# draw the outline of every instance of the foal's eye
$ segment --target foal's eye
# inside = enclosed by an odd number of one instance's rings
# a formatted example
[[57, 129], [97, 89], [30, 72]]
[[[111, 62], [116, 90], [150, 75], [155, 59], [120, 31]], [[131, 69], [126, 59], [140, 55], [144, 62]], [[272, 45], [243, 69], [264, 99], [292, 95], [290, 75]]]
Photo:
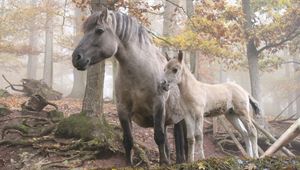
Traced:
[[178, 69], [177, 68], [173, 68], [172, 71], [173, 73], [177, 73]]
[[102, 28], [96, 28], [95, 33], [101, 35], [104, 31], [104, 29]]

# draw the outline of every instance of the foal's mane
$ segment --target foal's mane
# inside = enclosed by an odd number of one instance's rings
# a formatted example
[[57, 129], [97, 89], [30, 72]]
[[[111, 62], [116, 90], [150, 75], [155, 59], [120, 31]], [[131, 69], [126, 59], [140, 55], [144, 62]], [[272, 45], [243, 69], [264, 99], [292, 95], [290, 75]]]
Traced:
[[[122, 42], [127, 42], [130, 40], [134, 40], [138, 39], [139, 43], [143, 44], [145, 43], [146, 44], [151, 43], [151, 40], [146, 29], [139, 23], [138, 23], [136, 19], [120, 12], [117, 12], [109, 11], [109, 14], [112, 19], [113, 28], [114, 28], [116, 34]], [[101, 14], [101, 12], [95, 12], [90, 16], [86, 19], [83, 25], [83, 32], [87, 32], [95, 28], [97, 24], [97, 21]]]

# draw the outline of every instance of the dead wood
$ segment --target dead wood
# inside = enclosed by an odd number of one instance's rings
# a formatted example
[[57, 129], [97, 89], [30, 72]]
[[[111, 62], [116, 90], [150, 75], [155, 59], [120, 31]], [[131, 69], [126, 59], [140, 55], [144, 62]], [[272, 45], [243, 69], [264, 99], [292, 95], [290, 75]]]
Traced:
[[262, 155], [262, 157], [269, 156], [271, 155], [288, 143], [292, 141], [294, 138], [300, 134], [300, 118], [289, 127], [280, 137], [280, 138], [273, 143], [271, 147], [268, 148], [264, 155]]
[[224, 121], [224, 119], [219, 119], [219, 120], [221, 124], [225, 130], [230, 136], [237, 147], [241, 152], [244, 157], [248, 157], [249, 156], [243, 147], [237, 139], [233, 133], [227, 126]]
[[21, 105], [22, 111], [28, 112], [31, 113], [39, 112], [41, 111], [48, 105], [54, 106], [56, 110], [58, 110], [58, 106], [56, 104], [49, 102], [43, 97], [41, 95], [35, 94], [36, 95], [32, 95], [29, 100], [25, 102]]
[[[259, 126], [253, 119], [252, 121], [255, 127], [263, 133], [271, 142], [275, 142], [277, 139], [270, 133], [264, 129]], [[285, 147], [283, 147], [281, 148], [284, 153], [288, 156], [295, 156], [290, 150]]]
[[[3, 79], [9, 84], [9, 86], [12, 90], [24, 93], [25, 95], [29, 97], [37, 94], [43, 97], [48, 100], [58, 100], [62, 98], [62, 93], [59, 92], [54, 90], [41, 80], [25, 79], [23, 79], [21, 80], [22, 84], [14, 84], [10, 83], [4, 75], [2, 75]], [[19, 89], [15, 87], [22, 87], [22, 89]]]

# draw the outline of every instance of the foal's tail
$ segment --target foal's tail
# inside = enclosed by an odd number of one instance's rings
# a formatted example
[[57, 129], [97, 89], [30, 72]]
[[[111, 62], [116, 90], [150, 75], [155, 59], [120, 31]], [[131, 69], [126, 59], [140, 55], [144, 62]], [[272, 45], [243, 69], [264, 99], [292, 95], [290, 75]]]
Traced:
[[256, 115], [261, 115], [261, 110], [259, 106], [258, 101], [251, 96], [250, 94], [249, 97], [249, 101]]

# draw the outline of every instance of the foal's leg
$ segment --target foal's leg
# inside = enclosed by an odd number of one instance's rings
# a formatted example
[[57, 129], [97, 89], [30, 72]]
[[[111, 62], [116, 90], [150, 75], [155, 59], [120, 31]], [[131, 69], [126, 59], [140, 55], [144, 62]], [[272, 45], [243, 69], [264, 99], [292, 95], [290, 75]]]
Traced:
[[164, 129], [165, 133], [165, 152], [168, 160], [170, 160], [170, 153], [168, 141], [167, 128], [167, 126], [165, 126], [165, 131]]
[[257, 131], [255, 127], [252, 122], [252, 120], [249, 114], [244, 114], [239, 116], [241, 120], [245, 126], [248, 132], [252, 146], [253, 157], [257, 158], [259, 157], [258, 152], [257, 135]]
[[163, 97], [159, 97], [161, 98], [156, 99], [154, 105], [154, 139], [156, 143], [158, 146], [160, 158], [160, 164], [169, 164], [169, 161], [166, 154], [165, 149], [165, 141], [166, 143], [165, 136], [165, 105]]
[[118, 111], [119, 119], [121, 125], [123, 130], [123, 143], [125, 150], [127, 162], [128, 164], [133, 165], [132, 156], [133, 139], [131, 131], [132, 127], [132, 125], [129, 113], [127, 112], [122, 111]]
[[200, 114], [200, 115], [196, 117], [195, 128], [195, 136], [196, 142], [199, 147], [200, 159], [205, 159], [204, 151], [203, 146], [203, 127], [204, 119], [203, 114]]
[[187, 162], [192, 162], [194, 161], [195, 139], [195, 122], [191, 116], [189, 115], [187, 116], [186, 116], [185, 120], [186, 124], [187, 138], [188, 153], [187, 156]]
[[225, 113], [225, 116], [229, 122], [233, 125], [235, 129], [239, 131], [239, 132], [242, 136], [246, 145], [248, 155], [251, 157], [253, 157], [252, 144], [250, 140], [250, 138], [247, 130], [245, 126], [241, 120], [240, 120], [238, 115], [234, 114], [236, 113], [232, 111]]

